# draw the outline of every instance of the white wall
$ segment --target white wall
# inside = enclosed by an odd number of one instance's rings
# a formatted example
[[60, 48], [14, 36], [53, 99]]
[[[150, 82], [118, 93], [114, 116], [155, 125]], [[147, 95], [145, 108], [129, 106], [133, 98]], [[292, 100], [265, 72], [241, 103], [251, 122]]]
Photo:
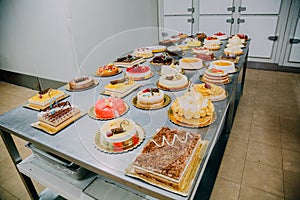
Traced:
[[96, 70], [98, 66], [111, 62], [120, 55], [134, 49], [134, 48], [154, 44], [158, 42], [158, 36], [157, 1], [141, 0], [49, 0], [0, 0], [0, 68], [4, 70], [42, 77], [65, 82], [77, 76], [84, 74], [93, 74]]

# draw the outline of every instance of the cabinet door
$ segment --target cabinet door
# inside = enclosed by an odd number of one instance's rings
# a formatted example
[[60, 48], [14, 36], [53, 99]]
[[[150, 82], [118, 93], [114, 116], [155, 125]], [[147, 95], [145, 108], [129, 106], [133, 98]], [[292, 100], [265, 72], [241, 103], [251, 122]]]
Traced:
[[200, 0], [199, 3], [199, 14], [231, 14], [231, 12], [226, 10], [228, 8], [233, 6], [233, 0]]
[[164, 15], [184, 15], [191, 14], [191, 12], [187, 10], [190, 8], [192, 8], [192, 0], [163, 0], [163, 9]]
[[[288, 61], [291, 62], [296, 62], [300, 64], [300, 19], [298, 16], [297, 24], [295, 29], [295, 33], [293, 37], [291, 38], [293, 41], [297, 40], [296, 42], [292, 44], [291, 50]], [[291, 41], [290, 42], [291, 44]]]
[[241, 7], [245, 7], [246, 9], [247, 10], [240, 12], [243, 14], [279, 14], [281, 4], [281, 0], [242, 0]]
[[245, 19], [245, 23], [240, 24], [239, 27], [239, 32], [247, 34], [251, 39], [250, 47], [249, 52], [249, 56], [253, 57], [262, 58], [266, 58], [270, 59], [271, 58], [273, 49], [274, 41], [268, 40], [268, 37], [276, 35], [276, 30], [278, 17], [276, 16], [258, 16], [254, 15], [256, 16], [243, 16], [243, 19]]
[[191, 26], [192, 27], [190, 22], [187, 22], [193, 17], [189, 16], [164, 16], [164, 28], [163, 32], [168, 34], [168, 36], [171, 36], [175, 34], [178, 34], [179, 32], [188, 34], [189, 35], [190, 35], [192, 30]]
[[199, 31], [197, 32], [204, 32], [208, 35], [212, 35], [217, 32], [223, 32], [227, 34], [228, 35], [230, 35], [231, 31], [231, 25], [230, 23], [226, 23], [226, 19], [230, 19], [232, 17], [230, 16], [225, 16], [211, 15], [207, 15], [205, 16], [200, 16], [199, 19]]

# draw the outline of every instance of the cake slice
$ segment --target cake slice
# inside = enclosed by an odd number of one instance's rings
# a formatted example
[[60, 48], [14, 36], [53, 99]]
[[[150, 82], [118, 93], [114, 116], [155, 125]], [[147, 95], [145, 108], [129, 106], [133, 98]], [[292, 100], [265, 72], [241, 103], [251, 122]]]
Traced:
[[120, 98], [122, 98], [129, 94], [134, 90], [138, 88], [139, 86], [136, 81], [126, 78], [121, 78], [123, 79], [119, 79], [111, 81], [108, 85], [105, 86], [105, 94], [106, 94]]

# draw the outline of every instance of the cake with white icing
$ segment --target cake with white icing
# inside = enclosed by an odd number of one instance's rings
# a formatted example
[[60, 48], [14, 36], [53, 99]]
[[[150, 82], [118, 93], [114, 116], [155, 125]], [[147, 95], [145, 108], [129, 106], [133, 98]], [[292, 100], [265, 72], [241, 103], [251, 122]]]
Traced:
[[136, 57], [149, 58], [153, 56], [153, 53], [151, 49], [147, 48], [138, 48], [134, 50], [133, 55]]
[[187, 78], [186, 76], [181, 74], [182, 73], [174, 73], [176, 74], [166, 75], [162, 75], [159, 79], [158, 83], [157, 84], [160, 89], [169, 90], [179, 90], [183, 89], [187, 87], [189, 83]]
[[154, 108], [163, 106], [164, 102], [164, 92], [160, 90], [157, 88], [147, 88], [142, 90], [137, 93], [137, 106], [143, 108]]
[[122, 118], [118, 118], [107, 122], [103, 125], [101, 126], [100, 131], [100, 144], [107, 150], [115, 152], [120, 152], [128, 149], [134, 147], [137, 143], [138, 145], [139, 140], [137, 128], [135, 122], [129, 119]]
[[188, 58], [183, 58], [179, 60], [179, 65], [180, 65], [182, 69], [199, 69], [203, 68], [203, 62], [200, 58], [190, 57], [186, 57]]

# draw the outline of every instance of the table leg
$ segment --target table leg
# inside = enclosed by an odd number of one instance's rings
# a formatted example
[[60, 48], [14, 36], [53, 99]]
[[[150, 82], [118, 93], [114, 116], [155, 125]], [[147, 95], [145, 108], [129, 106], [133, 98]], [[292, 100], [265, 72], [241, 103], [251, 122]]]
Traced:
[[32, 199], [37, 200], [35, 199], [39, 199], [39, 196], [30, 178], [27, 176], [23, 174], [18, 170], [17, 165], [19, 163], [23, 160], [22, 159], [19, 153], [11, 135], [11, 134], [2, 130], [0, 130], [0, 133], [6, 147], [17, 171], [20, 176], [21, 180], [22, 180], [25, 187], [27, 191], [31, 198]]

